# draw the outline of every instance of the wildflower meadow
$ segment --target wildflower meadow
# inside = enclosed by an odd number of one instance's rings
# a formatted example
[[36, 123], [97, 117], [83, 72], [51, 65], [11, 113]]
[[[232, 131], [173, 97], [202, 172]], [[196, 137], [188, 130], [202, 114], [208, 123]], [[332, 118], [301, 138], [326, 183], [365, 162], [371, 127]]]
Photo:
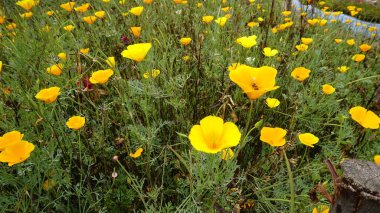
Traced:
[[[0, 4], [0, 212], [291, 212], [327, 213], [333, 209], [337, 178], [345, 173], [338, 165], [348, 159], [357, 159], [375, 166], [380, 164], [380, 62], [379, 29], [365, 24], [355, 24], [362, 30], [353, 32], [337, 16], [343, 13], [377, 23], [378, 19], [369, 17], [364, 9], [371, 8], [366, 2], [337, 8], [329, 1], [306, 0], [301, 3], [321, 9], [329, 18], [314, 15], [297, 7], [287, 0], [81, 0], [70, 2], [66, 0], [3, 0]], [[380, 188], [374, 195], [380, 197]]]

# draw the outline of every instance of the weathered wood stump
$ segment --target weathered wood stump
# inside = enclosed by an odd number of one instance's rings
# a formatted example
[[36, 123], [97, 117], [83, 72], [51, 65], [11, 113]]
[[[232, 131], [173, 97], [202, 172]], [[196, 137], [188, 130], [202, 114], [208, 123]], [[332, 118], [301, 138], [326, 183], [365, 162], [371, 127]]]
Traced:
[[343, 171], [343, 175], [341, 177], [334, 179], [334, 194], [333, 201], [330, 208], [330, 213], [380, 213], [380, 167], [374, 163], [360, 160], [350, 159], [346, 159], [340, 166]]

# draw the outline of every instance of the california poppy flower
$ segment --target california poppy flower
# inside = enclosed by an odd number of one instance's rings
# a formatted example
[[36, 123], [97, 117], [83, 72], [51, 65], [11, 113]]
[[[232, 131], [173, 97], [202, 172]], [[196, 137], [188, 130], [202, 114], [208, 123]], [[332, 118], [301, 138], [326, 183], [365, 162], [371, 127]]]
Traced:
[[266, 98], [265, 102], [268, 107], [270, 108], [274, 108], [278, 106], [279, 106], [280, 102], [278, 99], [274, 98]]
[[298, 137], [301, 143], [305, 145], [313, 148], [314, 146], [314, 144], [318, 143], [319, 139], [319, 138], [314, 135], [310, 133], [302, 133], [304, 134], [299, 134]]
[[62, 72], [63, 68], [63, 64], [59, 64], [61, 63], [53, 65], [52, 66], [47, 68], [46, 71], [51, 74], [53, 75], [60, 76]]
[[271, 57], [275, 56], [278, 52], [279, 51], [275, 49], [271, 49], [270, 47], [265, 47], [263, 50], [263, 54], [267, 57]]
[[61, 4], [60, 7], [67, 11], [67, 12], [71, 12], [73, 10], [76, 3], [74, 2], [66, 2], [68, 3]]
[[139, 7], [134, 7], [129, 10], [130, 13], [136, 16], [140, 16], [144, 9], [144, 7], [142, 6], [137, 6]]
[[76, 130], [78, 130], [84, 126], [85, 122], [85, 118], [81, 116], [71, 116], [73, 117], [69, 118], [65, 125], [71, 129]]
[[214, 18], [214, 16], [203, 16], [202, 18], [202, 22], [206, 23], [207, 24], [211, 23]]
[[292, 71], [291, 76], [295, 79], [301, 82], [308, 78], [311, 71], [310, 70], [305, 68], [306, 67], [298, 67], [296, 68]]
[[82, 5], [75, 8], [74, 9], [76, 12], [85, 13], [88, 9], [90, 7], [90, 3], [84, 3], [86, 4], [82, 4]]
[[27, 141], [21, 141], [5, 148], [0, 154], [0, 162], [8, 163], [8, 166], [12, 166], [19, 163], [23, 162], [30, 157], [31, 152], [35, 149], [35, 146]]
[[43, 89], [38, 92], [35, 96], [36, 99], [43, 101], [46, 103], [51, 103], [55, 101], [60, 93], [60, 88], [58, 87], [52, 87], [44, 89]]
[[322, 85], [322, 90], [324, 94], [329, 95], [335, 92], [335, 88], [329, 84], [326, 84]]
[[108, 57], [106, 61], [107, 65], [112, 68], [115, 68], [116, 64], [115, 58], [113, 57]]
[[372, 46], [367, 44], [363, 44], [359, 46], [359, 47], [362, 52], [366, 52], [369, 51], [372, 47]]
[[257, 38], [256, 34], [251, 36], [247, 36], [241, 37], [237, 39], [236, 38], [236, 43], [240, 44], [241, 45], [245, 48], [250, 48], [257, 44], [256, 40]]
[[207, 116], [200, 121], [200, 125], [195, 125], [192, 127], [188, 136], [191, 144], [196, 150], [207, 153], [216, 153], [228, 148], [238, 145], [241, 137], [241, 134], [238, 128], [234, 123], [230, 122], [224, 122], [222, 118], [214, 116]]
[[143, 148], [139, 148], [133, 153], [128, 154], [131, 156], [129, 157], [136, 158], [140, 157], [143, 151]]
[[121, 54], [123, 57], [131, 59], [135, 61], [140, 62], [144, 59], [150, 49], [151, 49], [152, 45], [151, 43], [137, 43], [139, 44], [135, 44], [127, 46], [127, 49], [122, 52]]
[[83, 17], [83, 22], [84, 20], [87, 24], [92, 25], [97, 19], [97, 17], [95, 16], [85, 16], [87, 17]]
[[6, 133], [1, 137], [0, 138], [0, 151], [2, 151], [7, 147], [16, 143], [20, 142], [22, 139], [24, 135], [22, 134], [18, 131], [11, 131]]
[[107, 82], [108, 80], [113, 74], [114, 73], [112, 69], [108, 69], [104, 70], [99, 70], [93, 73], [92, 74], [89, 80], [93, 84], [103, 84]]
[[185, 46], [189, 45], [191, 43], [192, 39], [188, 37], [185, 37], [180, 39], [180, 43]]
[[350, 114], [352, 119], [359, 123], [359, 124], [365, 128], [374, 129], [378, 129], [380, 124], [380, 120], [379, 116], [375, 114], [375, 113], [360, 106], [358, 106], [351, 108], [349, 111]]
[[263, 127], [260, 132], [260, 140], [272, 146], [283, 146], [286, 142], [285, 137], [287, 133], [287, 131], [281, 128], [275, 127], [276, 128], [267, 127]]
[[352, 57], [352, 61], [353, 60], [356, 62], [360, 62], [364, 60], [365, 59], [365, 55], [363, 54], [356, 54]]
[[240, 87], [247, 95], [249, 99], [254, 100], [260, 97], [269, 91], [275, 90], [280, 87], [275, 85], [275, 79], [277, 74], [277, 70], [271, 67], [265, 66], [258, 68], [251, 67], [246, 65], [241, 65], [234, 70], [230, 71], [229, 75], [230, 79]]
[[227, 20], [227, 18], [225, 17], [219, 17], [221, 18], [217, 18], [215, 21], [218, 25], [222, 27], [226, 24]]
[[141, 31], [141, 27], [131, 27], [130, 29], [132, 33], [134, 36], [135, 37], [140, 37]]
[[24, 0], [16, 2], [16, 6], [17, 5], [28, 11], [29, 11], [35, 6], [38, 4], [38, 1], [34, 0]]

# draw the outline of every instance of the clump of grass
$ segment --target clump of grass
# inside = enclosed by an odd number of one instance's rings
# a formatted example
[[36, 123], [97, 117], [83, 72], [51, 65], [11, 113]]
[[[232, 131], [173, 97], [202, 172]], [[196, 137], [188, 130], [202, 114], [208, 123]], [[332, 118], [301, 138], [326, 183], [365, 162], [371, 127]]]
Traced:
[[[12, 3], [4, 5], [0, 15], [6, 17], [0, 27], [0, 61], [4, 62], [0, 76], [0, 97], [0, 135], [16, 129], [35, 147], [29, 158], [11, 167], [4, 163], [0, 164], [0, 205], [4, 211], [109, 211], [190, 212], [247, 210], [261, 212], [296, 212], [310, 211], [315, 207], [329, 203], [321, 196], [318, 202], [312, 202], [307, 195], [318, 183], [322, 183], [331, 191], [331, 178], [322, 160], [328, 158], [335, 164], [348, 157], [372, 160], [373, 156], [380, 153], [378, 130], [364, 129], [362, 120], [358, 123], [351, 119], [350, 109], [355, 106], [362, 106], [377, 113], [374, 101], [379, 83], [378, 45], [373, 38], [364, 37], [345, 30], [340, 23], [310, 24], [302, 12], [294, 11], [286, 16], [282, 12], [286, 9], [277, 1], [155, 1], [150, 4], [145, 1], [93, 1], [86, 12], [68, 12], [59, 6], [68, 2], [60, 1], [42, 1], [31, 10], [33, 14], [29, 19], [19, 16], [27, 11]], [[236, 154], [231, 157], [223, 156], [223, 150], [194, 148], [189, 139], [191, 129], [207, 116], [220, 117], [224, 123], [233, 123], [240, 133], [239, 143], [227, 147]], [[250, 96], [239, 80], [244, 81], [244, 74], [235, 81], [230, 75], [233, 63], [246, 64], [248, 70], [266, 66], [276, 70], [275, 85], [258, 97]], [[263, 127], [283, 129], [287, 135], [272, 141], [261, 138]], [[53, 101], [34, 97], [40, 90], [59, 86], [60, 92]], [[320, 139], [312, 148], [299, 140], [298, 134], [311, 132]], [[300, 67], [310, 70], [309, 76], [301, 81], [292, 78], [292, 71]], [[371, 45], [362, 62], [354, 62], [351, 57], [360, 53], [361, 44]], [[94, 15], [96, 11], [105, 11], [105, 18], [99, 18], [91, 25], [83, 21], [83, 17]], [[152, 48], [134, 50], [133, 56], [121, 53], [135, 44], [151, 44]], [[327, 96], [321, 89], [326, 83], [335, 87], [335, 92]], [[312, 38], [312, 42], [298, 50], [296, 46], [302, 44], [302, 38]], [[140, 16], [133, 15], [130, 9], [145, 6]], [[267, 98], [277, 99], [280, 103], [277, 107], [268, 104]], [[214, 16], [214, 20], [208, 24], [202, 21], [202, 16]], [[268, 81], [259, 81], [252, 87], [260, 89]], [[214, 21], [222, 17], [226, 18], [224, 27]], [[54, 65], [59, 68], [61, 72], [46, 71]], [[346, 73], [336, 70], [342, 66], [350, 67]], [[130, 27], [142, 27], [139, 36]], [[179, 40], [189, 37], [192, 41], [185, 45]], [[266, 46], [276, 51], [262, 54]], [[217, 138], [210, 144], [217, 145], [223, 140]], [[345, 42], [350, 39], [356, 40], [352, 46]], [[14, 30], [6, 27], [13, 23], [17, 25]], [[64, 30], [69, 25], [75, 26], [72, 31]], [[259, 68], [265, 74], [270, 68]], [[109, 57], [114, 57], [115, 63], [110, 63]], [[216, 151], [212, 155], [201, 151]], [[211, 124], [211, 136], [213, 130], [217, 125]], [[334, 39], [343, 39], [338, 45]], [[77, 1], [74, 8], [83, 4]], [[60, 53], [66, 53], [65, 61]], [[54, 11], [50, 17], [47, 11]]]

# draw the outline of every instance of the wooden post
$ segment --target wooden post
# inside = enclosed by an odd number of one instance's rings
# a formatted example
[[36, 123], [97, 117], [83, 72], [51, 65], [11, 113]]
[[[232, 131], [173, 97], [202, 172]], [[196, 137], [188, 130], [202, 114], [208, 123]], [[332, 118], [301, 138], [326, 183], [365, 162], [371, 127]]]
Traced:
[[343, 171], [343, 175], [341, 177], [334, 179], [334, 192], [333, 201], [330, 207], [330, 213], [371, 213], [380, 212], [380, 166], [375, 164], [376, 163], [361, 160], [351, 159], [346, 159], [340, 166]]

